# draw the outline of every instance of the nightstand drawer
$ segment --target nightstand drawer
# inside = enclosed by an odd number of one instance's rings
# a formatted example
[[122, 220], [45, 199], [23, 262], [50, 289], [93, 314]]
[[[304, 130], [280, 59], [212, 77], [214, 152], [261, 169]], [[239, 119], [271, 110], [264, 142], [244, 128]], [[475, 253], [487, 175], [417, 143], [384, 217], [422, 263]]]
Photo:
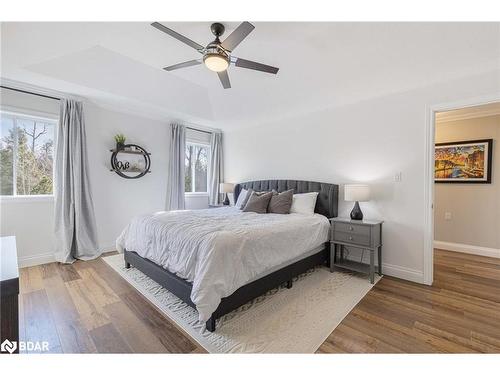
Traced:
[[349, 233], [353, 234], [366, 236], [370, 236], [370, 227], [368, 226], [354, 224], [348, 223], [335, 223], [334, 226], [334, 231]]
[[370, 237], [364, 235], [351, 233], [341, 232], [334, 231], [333, 235], [333, 239], [336, 241], [355, 244], [356, 245], [370, 246]]

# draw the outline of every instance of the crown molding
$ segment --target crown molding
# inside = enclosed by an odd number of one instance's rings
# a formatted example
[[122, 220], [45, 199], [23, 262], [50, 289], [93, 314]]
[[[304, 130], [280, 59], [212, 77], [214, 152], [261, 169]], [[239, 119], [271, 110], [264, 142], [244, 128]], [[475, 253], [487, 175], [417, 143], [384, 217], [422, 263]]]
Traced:
[[0, 77], [0, 84], [11, 88], [23, 90], [39, 94], [51, 96], [63, 99], [70, 99], [80, 101], [91, 104], [106, 110], [113, 111], [158, 121], [164, 121], [169, 122], [176, 121], [183, 124], [191, 126], [198, 129], [213, 132], [221, 132], [221, 129], [207, 125], [213, 122], [209, 120], [205, 121], [191, 116], [187, 118], [181, 114], [170, 111], [160, 113], [157, 108], [148, 108], [133, 102], [122, 102], [116, 101], [112, 102], [102, 99], [88, 98], [42, 87], [2, 77]]
[[471, 119], [491, 116], [500, 115], [500, 103], [497, 105], [491, 106], [487, 106], [474, 108], [474, 107], [455, 110], [444, 112], [440, 112], [436, 114], [436, 121], [440, 123], [447, 122], [465, 120]]
[[73, 94], [65, 93], [60, 91], [49, 89], [42, 87], [14, 80], [2, 77], [0, 77], [0, 84], [6, 86], [11, 87], [17, 89], [28, 91], [38, 94], [46, 95], [56, 97], [62, 99], [70, 99], [80, 101], [86, 100], [85, 98]]

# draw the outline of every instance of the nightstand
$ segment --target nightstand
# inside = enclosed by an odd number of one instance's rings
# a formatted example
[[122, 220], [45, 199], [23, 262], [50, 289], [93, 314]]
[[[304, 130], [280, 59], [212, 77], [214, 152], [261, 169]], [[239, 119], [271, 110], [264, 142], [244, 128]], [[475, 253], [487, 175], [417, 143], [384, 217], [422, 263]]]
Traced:
[[[382, 227], [383, 221], [357, 220], [352, 220], [349, 218], [333, 218], [329, 220], [331, 221], [330, 271], [333, 272], [335, 268], [341, 268], [368, 274], [370, 278], [370, 282], [374, 284], [374, 274], [376, 270], [380, 276], [382, 273]], [[345, 247], [352, 247], [364, 250], [368, 250], [370, 254], [370, 263], [368, 264], [345, 258]], [[377, 252], [377, 257], [378, 265], [375, 267], [375, 252]]]
[[[226, 207], [226, 206], [222, 204], [218, 204], [212, 205], [214, 204], [209, 204], [208, 208], [215, 208]], [[229, 207], [228, 205], [227, 207]]]

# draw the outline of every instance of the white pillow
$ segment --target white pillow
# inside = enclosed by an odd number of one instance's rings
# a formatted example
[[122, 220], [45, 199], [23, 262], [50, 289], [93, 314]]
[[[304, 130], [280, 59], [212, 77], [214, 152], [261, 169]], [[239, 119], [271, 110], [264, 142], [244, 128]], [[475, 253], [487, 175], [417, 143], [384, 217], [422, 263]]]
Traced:
[[312, 193], [294, 194], [293, 196], [292, 205], [289, 213], [294, 213], [307, 214], [311, 215], [314, 214], [314, 211], [318, 194], [318, 192], [310, 192]]
[[235, 206], [241, 209], [242, 209], [242, 206], [246, 199], [248, 192], [248, 190], [244, 189], [243, 188], [240, 192], [240, 193], [236, 202]]
[[235, 206], [234, 197], [234, 193], [227, 193], [230, 204], [230, 206]]

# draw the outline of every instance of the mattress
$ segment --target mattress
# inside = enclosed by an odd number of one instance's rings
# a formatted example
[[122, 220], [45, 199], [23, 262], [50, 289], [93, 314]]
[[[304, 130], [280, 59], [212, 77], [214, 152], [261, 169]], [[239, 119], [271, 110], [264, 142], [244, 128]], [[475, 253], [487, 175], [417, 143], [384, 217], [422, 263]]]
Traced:
[[320, 251], [323, 244], [328, 241], [329, 221], [325, 216], [317, 214], [312, 215], [292, 214], [288, 215], [245, 213], [234, 206], [214, 209], [160, 212], [136, 217], [127, 226], [116, 241], [117, 249], [133, 251], [142, 257], [150, 260], [193, 284], [191, 298], [198, 311], [200, 321], [205, 322], [217, 308], [221, 299], [230, 295], [239, 288], [248, 283], [287, 265]]
[[255, 276], [246, 283], [247, 284], [266, 276], [274, 272], [287, 266], [297, 262], [320, 252], [325, 249], [325, 243], [321, 244], [321, 245], [302, 253], [296, 257], [288, 260], [278, 265], [269, 268], [265, 271]]

